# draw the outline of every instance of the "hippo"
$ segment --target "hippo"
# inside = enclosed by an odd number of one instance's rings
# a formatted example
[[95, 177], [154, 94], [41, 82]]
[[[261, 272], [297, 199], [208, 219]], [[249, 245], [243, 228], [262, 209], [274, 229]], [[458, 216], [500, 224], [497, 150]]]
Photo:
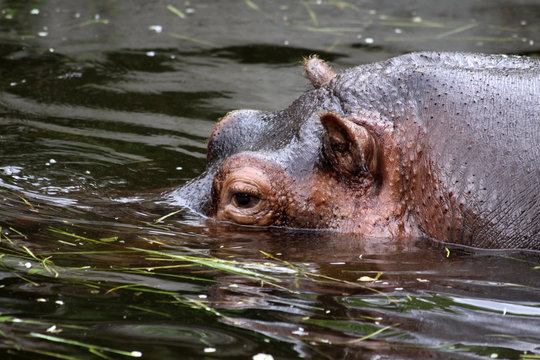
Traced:
[[166, 194], [169, 199], [217, 221], [255, 227], [318, 229], [356, 234], [375, 239], [382, 237], [400, 239], [425, 238], [479, 248], [540, 249], [540, 60], [527, 57], [462, 53], [422, 52], [403, 55], [380, 62], [355, 67], [336, 74], [325, 62], [314, 56], [304, 60], [304, 69], [313, 87], [281, 111], [238, 110], [226, 114], [217, 124], [208, 141], [206, 170], [197, 178]]

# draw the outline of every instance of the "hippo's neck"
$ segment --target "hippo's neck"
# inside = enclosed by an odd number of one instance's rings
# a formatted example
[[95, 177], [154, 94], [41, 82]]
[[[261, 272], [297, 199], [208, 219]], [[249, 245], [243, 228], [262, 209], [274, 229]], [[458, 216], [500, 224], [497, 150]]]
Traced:
[[398, 149], [401, 198], [407, 208], [404, 214], [412, 225], [417, 225], [422, 233], [435, 239], [480, 247], [498, 248], [537, 248], [540, 241], [540, 201], [538, 187], [540, 180], [540, 127], [538, 123], [540, 90], [539, 61], [492, 55], [420, 53], [402, 56], [382, 63], [361, 66], [342, 73], [329, 84], [329, 91], [339, 99], [344, 114], [357, 114], [365, 111], [378, 113], [391, 124], [393, 131], [392, 141]]

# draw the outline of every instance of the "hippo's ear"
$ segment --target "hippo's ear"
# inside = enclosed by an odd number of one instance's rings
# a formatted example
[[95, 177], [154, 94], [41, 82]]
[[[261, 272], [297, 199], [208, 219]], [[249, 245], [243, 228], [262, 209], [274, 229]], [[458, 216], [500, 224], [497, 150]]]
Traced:
[[346, 119], [345, 120], [333, 113], [327, 113], [321, 116], [320, 120], [326, 132], [323, 142], [325, 156], [330, 160], [336, 170], [348, 177], [357, 177], [363, 173], [370, 173], [375, 176], [378, 172], [377, 155], [377, 143], [373, 134], [364, 127]]
[[308, 78], [314, 87], [315, 88], [319, 88], [325, 85], [331, 81], [336, 75], [332, 70], [328, 64], [316, 56], [312, 56], [303, 60], [304, 69]]

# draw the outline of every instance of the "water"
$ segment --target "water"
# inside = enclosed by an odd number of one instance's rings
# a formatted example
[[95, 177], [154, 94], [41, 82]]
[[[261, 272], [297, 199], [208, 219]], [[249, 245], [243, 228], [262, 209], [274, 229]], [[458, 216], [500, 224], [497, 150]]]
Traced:
[[210, 223], [184, 211], [158, 222], [154, 221], [178, 209], [159, 201], [161, 192], [181, 184], [204, 171], [206, 140], [218, 118], [236, 108], [282, 109], [309, 87], [297, 64], [302, 57], [318, 52], [338, 70], [415, 50], [427, 49], [539, 54], [539, 8], [526, 0], [495, 4], [489, 1], [453, 2], [433, 7], [431, 1], [389, 2], [285, 1], [281, 2], [241, 1], [144, 2], [68, 0], [32, 2], [0, 2], [0, 227], [0, 354], [2, 359], [47, 359], [142, 358], [147, 359], [254, 358], [295, 359], [300, 357], [328, 359], [401, 358], [540, 358], [540, 258], [534, 253], [487, 252], [453, 248], [420, 240], [407, 244], [317, 232], [252, 231]]

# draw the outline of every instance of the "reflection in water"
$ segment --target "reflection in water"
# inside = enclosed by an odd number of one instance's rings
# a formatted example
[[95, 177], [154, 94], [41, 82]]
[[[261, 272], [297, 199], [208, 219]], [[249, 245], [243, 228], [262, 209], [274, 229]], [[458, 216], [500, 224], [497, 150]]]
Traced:
[[215, 223], [190, 213], [162, 200], [161, 194], [203, 172], [207, 139], [217, 119], [236, 107], [273, 110], [285, 107], [308, 87], [297, 66], [301, 58], [317, 52], [341, 68], [423, 48], [533, 54], [538, 51], [538, 6], [522, 3], [506, 5], [485, 1], [439, 4], [434, 8], [431, 2], [320, 2], [200, 1], [173, 5], [178, 12], [171, 11], [170, 2], [95, 2], [71, 1], [7, 2], [0, 5], [0, 244], [0, 358], [21, 359], [50, 358], [141, 357], [148, 359], [252, 358], [257, 354], [271, 354], [274, 359], [321, 358], [514, 358], [540, 355], [540, 334], [538, 254], [476, 251], [443, 246], [425, 239], [405, 243], [390, 239], [368, 239], [327, 232], [243, 228]]

